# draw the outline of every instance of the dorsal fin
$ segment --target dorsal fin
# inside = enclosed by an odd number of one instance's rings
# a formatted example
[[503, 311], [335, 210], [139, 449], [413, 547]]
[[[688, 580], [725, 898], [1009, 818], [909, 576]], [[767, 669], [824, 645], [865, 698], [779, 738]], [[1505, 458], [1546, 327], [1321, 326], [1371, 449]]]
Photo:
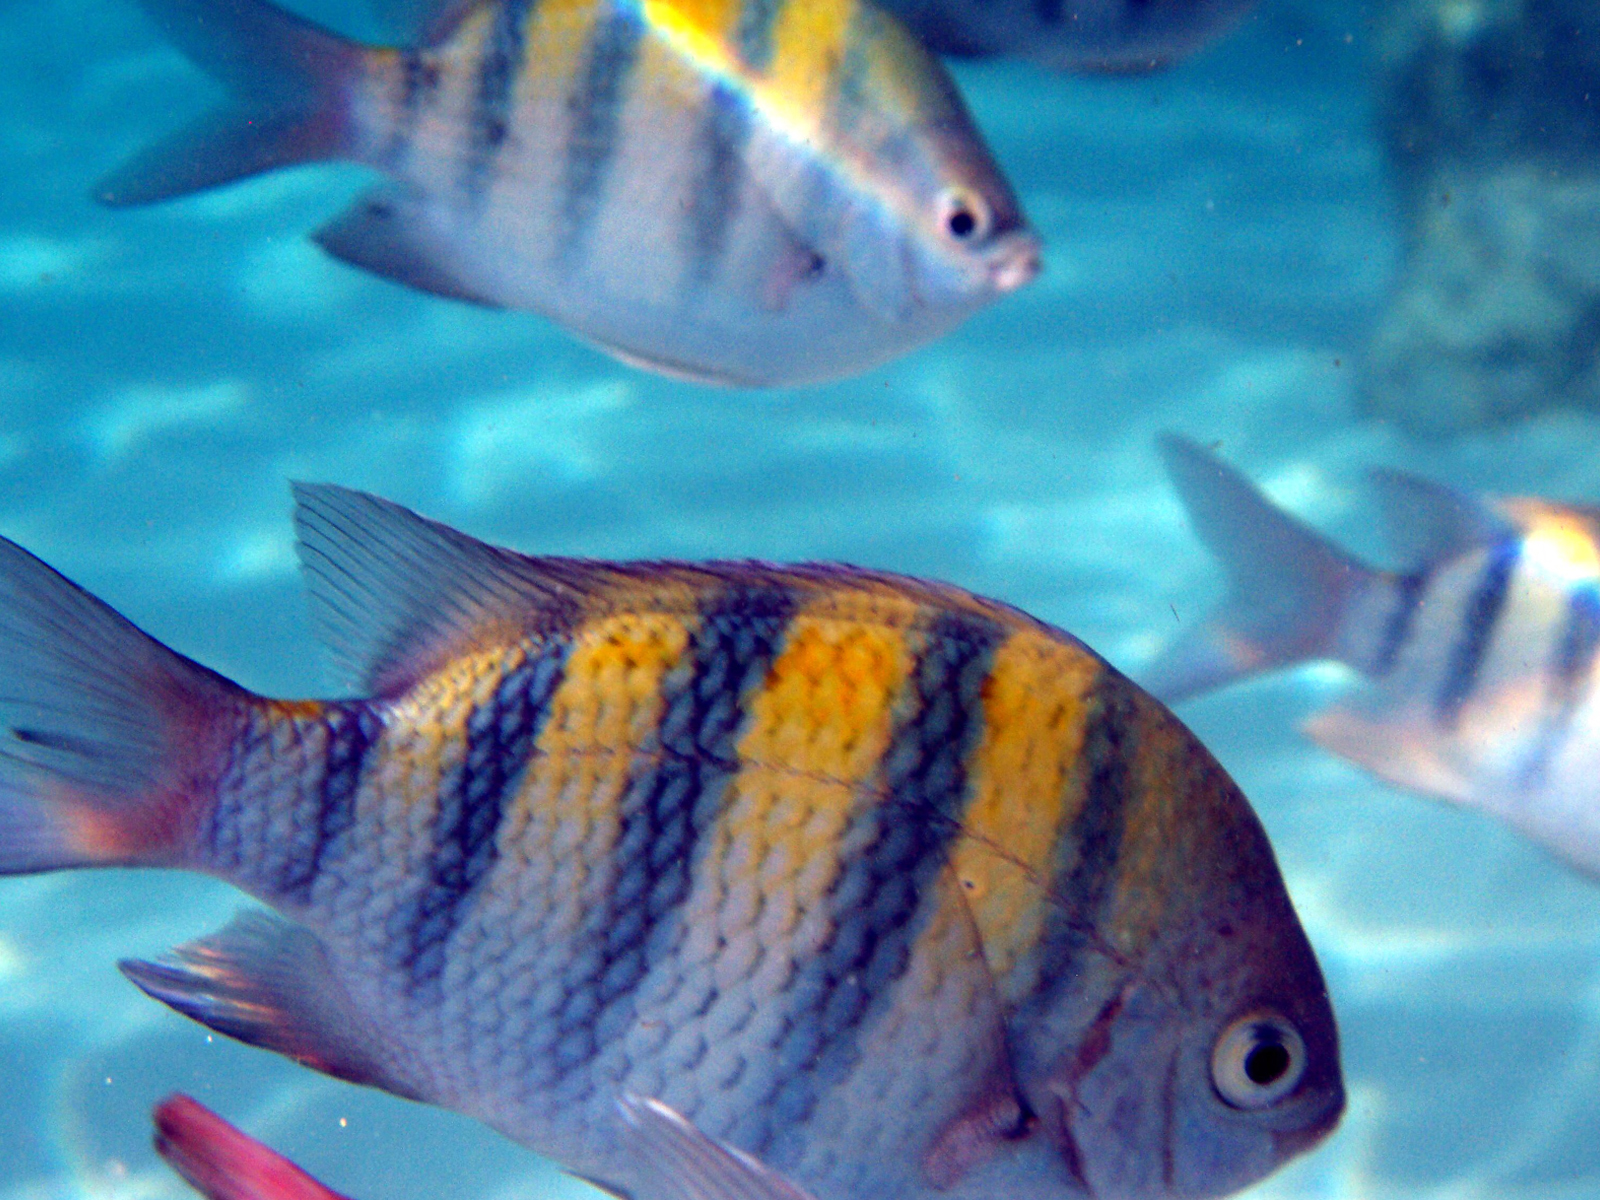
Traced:
[[394, 694], [444, 662], [495, 635], [514, 636], [565, 626], [585, 592], [608, 573], [603, 566], [573, 559], [531, 558], [489, 545], [376, 496], [331, 485], [294, 483], [298, 549], [311, 600], [313, 625], [350, 681], [369, 695]]
[[1411, 474], [1387, 469], [1375, 469], [1368, 474], [1384, 518], [1391, 547], [1409, 569], [1428, 567], [1487, 544], [1497, 543], [1515, 535], [1514, 527], [1489, 502], [1470, 493]]
[[446, 42], [465, 19], [485, 4], [488, 0], [369, 0], [369, 9], [385, 40], [391, 44], [411, 48], [438, 46]]

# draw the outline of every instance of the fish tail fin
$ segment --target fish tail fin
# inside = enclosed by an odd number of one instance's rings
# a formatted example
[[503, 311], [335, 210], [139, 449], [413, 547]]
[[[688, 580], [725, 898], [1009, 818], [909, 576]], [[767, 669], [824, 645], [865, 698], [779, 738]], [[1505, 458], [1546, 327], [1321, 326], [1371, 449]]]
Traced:
[[214, 1200], [345, 1200], [296, 1166], [188, 1096], [177, 1093], [161, 1102], [154, 1110], [154, 1147], [163, 1159], [202, 1195]]
[[1354, 605], [1388, 585], [1387, 577], [1354, 559], [1320, 534], [1276, 506], [1244, 476], [1189, 439], [1164, 434], [1159, 447], [1197, 535], [1221, 561], [1229, 578], [1229, 596], [1203, 622], [1188, 629], [1160, 654], [1140, 679], [1160, 699], [1172, 703], [1239, 678], [1314, 658], [1334, 658], [1364, 667], [1347, 626]]
[[361, 140], [352, 104], [370, 54], [382, 53], [336, 35], [263, 0], [141, 0], [147, 12], [163, 32], [185, 55], [229, 89], [231, 100], [136, 155], [95, 187], [96, 199], [111, 207], [148, 204], [222, 185], [275, 168], [354, 155]]
[[205, 781], [214, 777], [230, 727], [227, 714], [255, 701], [246, 691], [170, 650], [15, 544], [0, 538], [0, 875], [84, 866], [187, 865], [194, 830], [215, 799]]

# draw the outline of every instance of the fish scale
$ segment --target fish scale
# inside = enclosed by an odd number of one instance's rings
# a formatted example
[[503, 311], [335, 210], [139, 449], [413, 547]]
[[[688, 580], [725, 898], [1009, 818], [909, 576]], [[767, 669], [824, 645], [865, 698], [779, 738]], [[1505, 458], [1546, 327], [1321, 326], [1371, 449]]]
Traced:
[[[53, 863], [176, 863], [229, 878], [291, 919], [254, 915], [157, 963], [125, 963], [129, 978], [182, 1013], [335, 1075], [468, 1112], [573, 1170], [651, 1200], [659, 1181], [616, 1112], [625, 1094], [657, 1096], [701, 1130], [790, 1173], [821, 1200], [868, 1194], [903, 1200], [1214, 1195], [1254, 1178], [1330, 1127], [1342, 1104], [1335, 1032], [1320, 979], [1257, 822], [1227, 777], [1172, 717], [1067, 634], [956, 588], [842, 566], [592, 562], [512, 556], [361, 493], [302, 486], [297, 520], [317, 626], [371, 697], [329, 702], [266, 701], [169, 653], [91, 601], [0, 540], [0, 602], [15, 575], [54, 599], [33, 641], [0, 643], [23, 700], [0, 698], [12, 746], [0, 769], [36, 768], [47, 789], [0, 791], [0, 872]], [[1212, 1057], [1270, 1034], [1290, 1080], [1258, 1106], [1222, 1098]], [[153, 715], [104, 728], [51, 690], [92, 668], [82, 687]], [[53, 640], [76, 619], [124, 638], [102, 655], [51, 658]]]

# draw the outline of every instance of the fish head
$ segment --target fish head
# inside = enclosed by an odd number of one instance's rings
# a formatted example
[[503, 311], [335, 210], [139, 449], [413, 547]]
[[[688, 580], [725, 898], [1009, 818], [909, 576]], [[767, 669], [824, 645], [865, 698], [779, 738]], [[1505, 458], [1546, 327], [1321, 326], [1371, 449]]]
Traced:
[[854, 115], [845, 132], [844, 159], [851, 164], [838, 250], [854, 291], [865, 306], [894, 321], [905, 322], [941, 313], [964, 314], [1030, 282], [1040, 269], [1040, 240], [1028, 227], [1016, 195], [990, 153], [945, 69], [891, 15], [862, 5], [857, 19], [865, 26], [862, 77], [849, 92]]
[[1133, 793], [1097, 913], [1058, 962], [1053, 1013], [1020, 1030], [1024, 1051], [1018, 1079], [1043, 1135], [1053, 1142], [1069, 1180], [1098, 1200], [1172, 1200], [1225, 1195], [1246, 1187], [1321, 1140], [1336, 1125], [1344, 1106], [1337, 1028], [1323, 976], [1290, 901], [1265, 833], [1236, 785], [1177, 720], [1141, 696], [1137, 732], [1145, 760], [1127, 787]]

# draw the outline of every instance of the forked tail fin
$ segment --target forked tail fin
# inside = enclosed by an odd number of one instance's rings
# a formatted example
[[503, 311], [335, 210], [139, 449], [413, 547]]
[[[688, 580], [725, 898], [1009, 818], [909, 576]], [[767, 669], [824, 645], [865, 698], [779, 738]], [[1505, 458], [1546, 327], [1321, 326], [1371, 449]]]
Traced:
[[136, 155], [97, 186], [96, 198], [110, 206], [140, 206], [210, 188], [283, 166], [343, 157], [356, 146], [351, 102], [368, 50], [262, 0], [142, 0], [143, 6], [162, 31], [183, 53], [230, 90], [231, 100]]
[[177, 1094], [161, 1102], [154, 1111], [156, 1151], [185, 1179], [208, 1200], [346, 1200], [267, 1147], [239, 1130], [188, 1096]]
[[1185, 505], [1196, 533], [1223, 565], [1229, 580], [1228, 597], [1203, 622], [1184, 631], [1143, 673], [1139, 682], [1169, 704], [1248, 675], [1315, 658], [1345, 658], [1341, 636], [1353, 602], [1369, 594], [1382, 577], [1267, 499], [1249, 480], [1195, 443], [1175, 435], [1163, 435], [1159, 444], [1166, 467]]
[[216, 735], [228, 727], [223, 716], [251, 699], [242, 689], [170, 650], [14, 543], [0, 538], [0, 874], [34, 872], [63, 867], [105, 865], [180, 865], [186, 839], [204, 802], [205, 765], [220, 751]]

